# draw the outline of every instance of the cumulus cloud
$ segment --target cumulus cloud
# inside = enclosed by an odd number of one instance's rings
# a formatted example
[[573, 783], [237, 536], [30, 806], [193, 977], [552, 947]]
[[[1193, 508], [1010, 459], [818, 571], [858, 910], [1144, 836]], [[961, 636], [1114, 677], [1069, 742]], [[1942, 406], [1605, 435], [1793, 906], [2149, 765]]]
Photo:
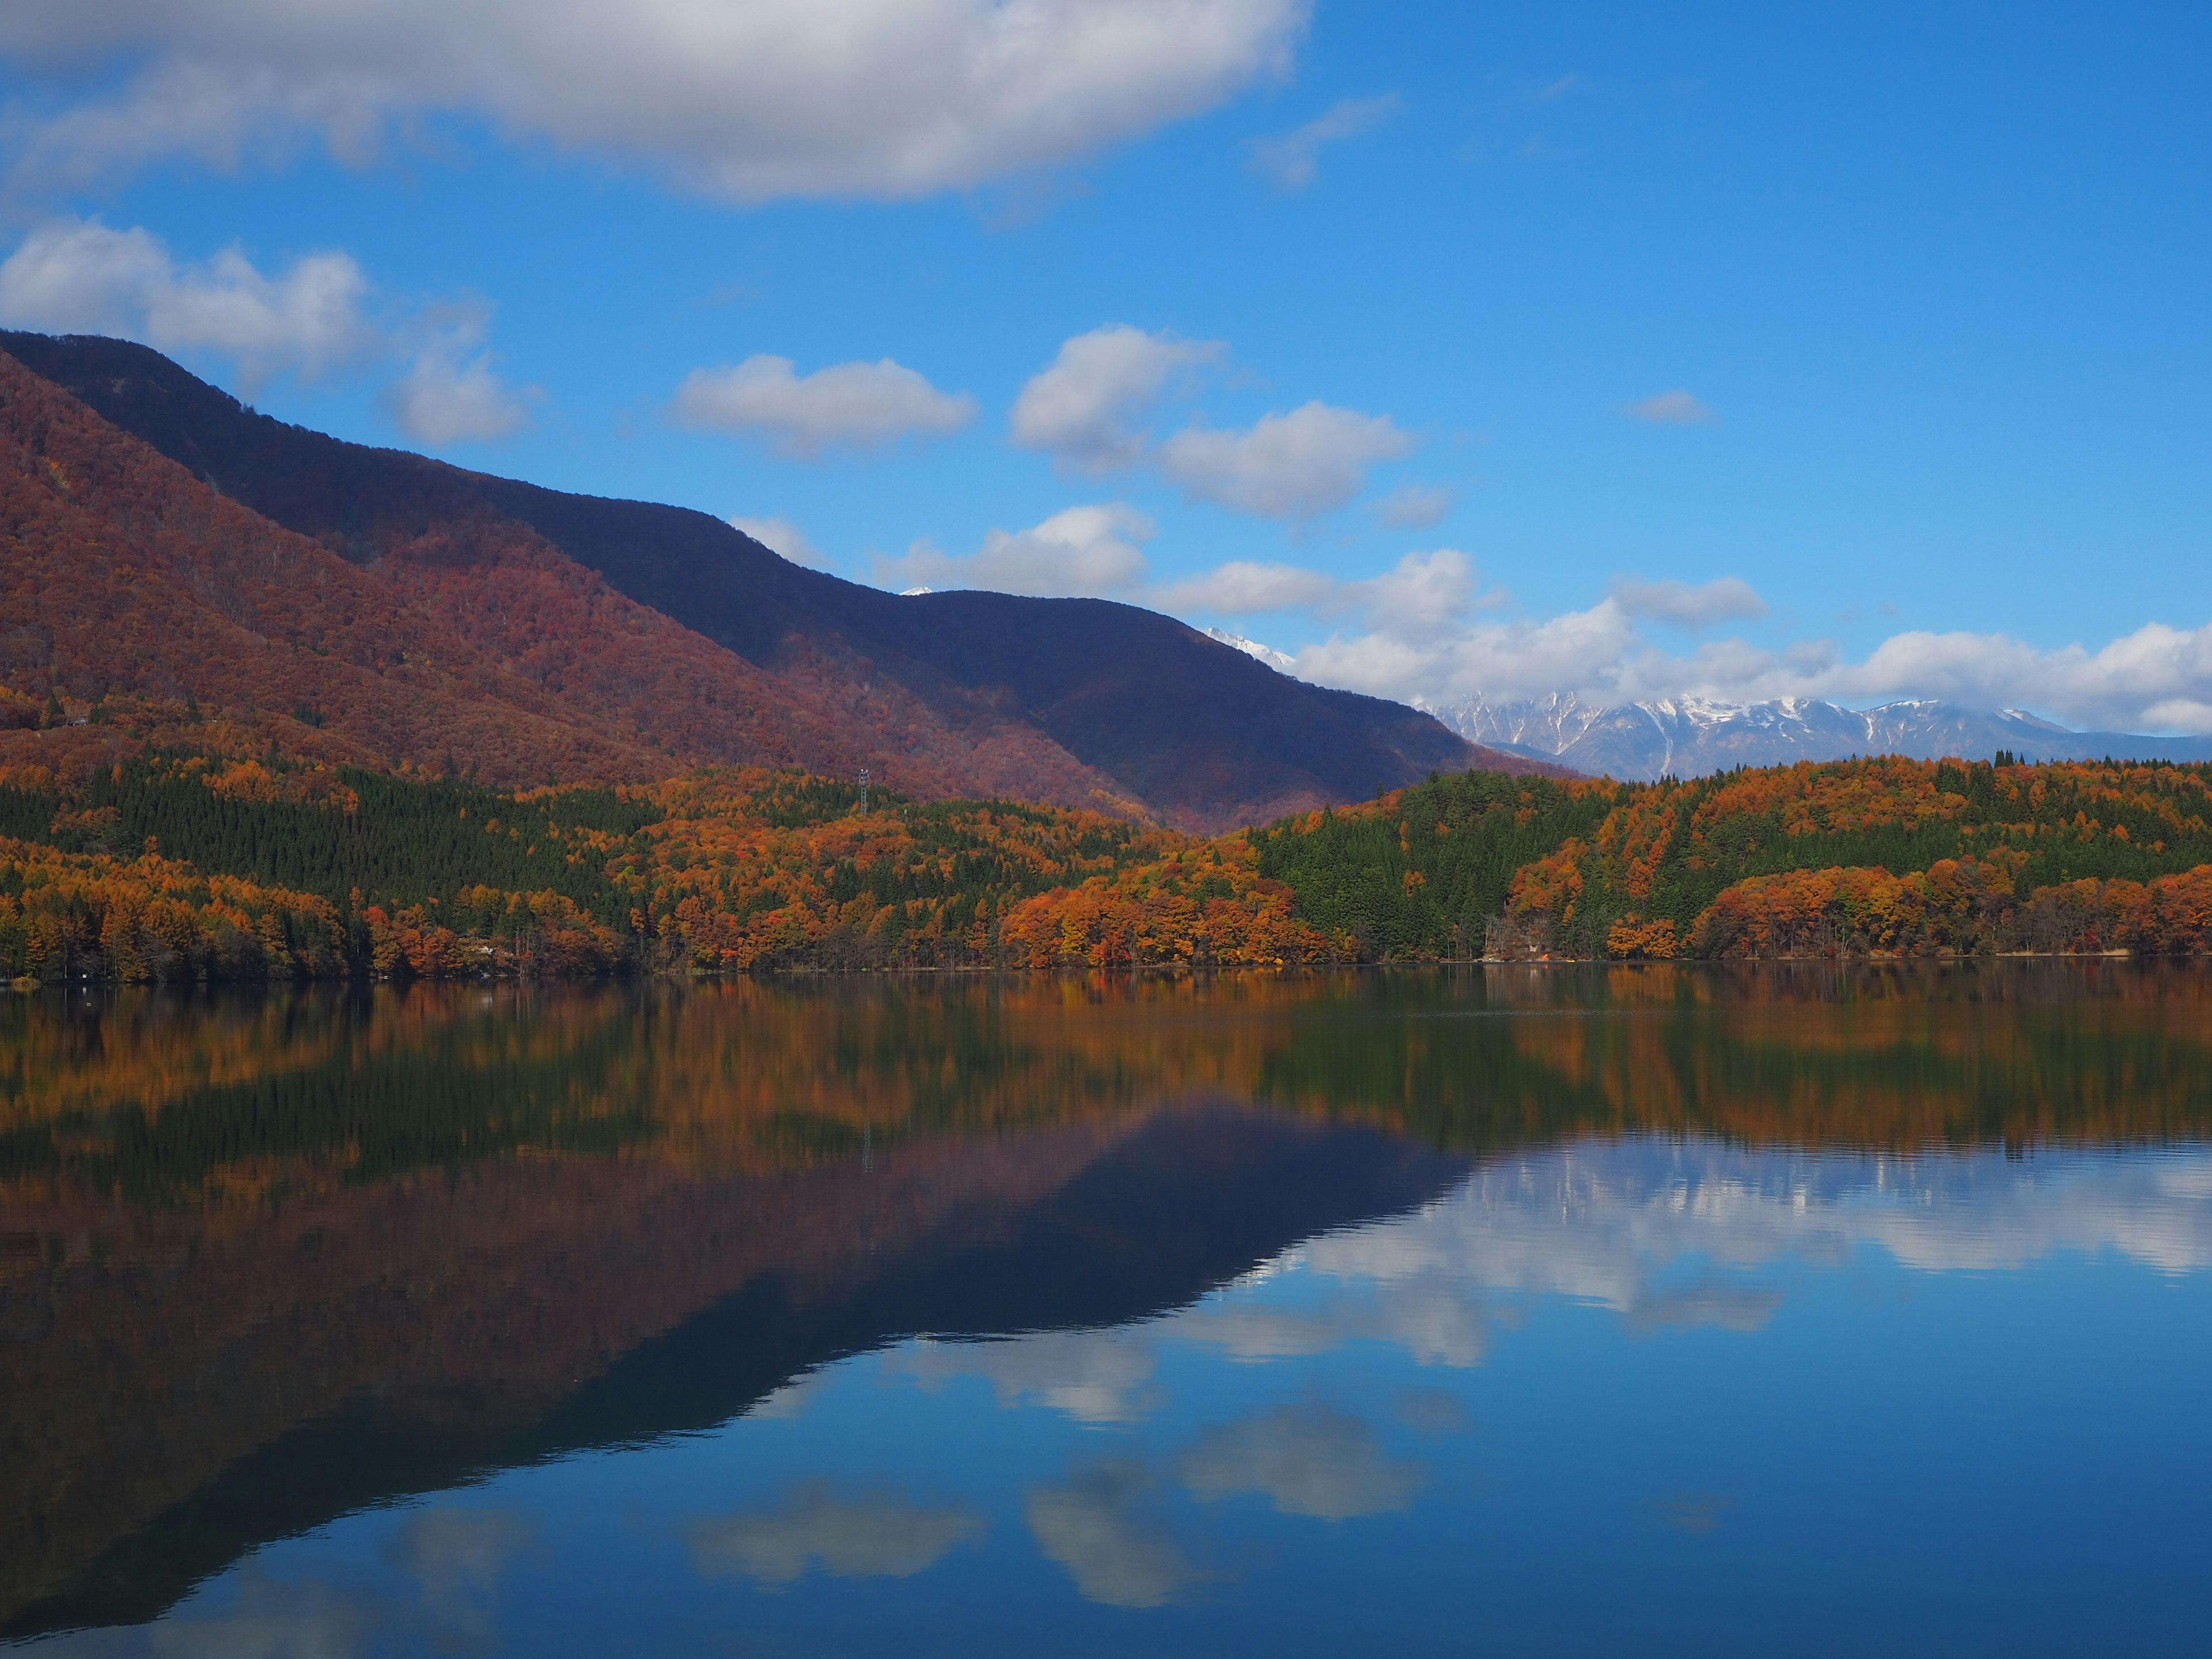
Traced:
[[789, 562], [817, 568], [826, 566], [826, 558], [799, 526], [787, 518], [779, 515], [764, 518], [732, 517], [727, 520], [733, 527], [763, 544]]
[[1221, 361], [1226, 348], [1218, 342], [1186, 341], [1122, 325], [1111, 325], [1064, 341], [1053, 362], [1024, 384], [1010, 420], [1014, 441], [1024, 447], [1048, 450], [1069, 466], [1092, 472], [1129, 465], [1139, 459], [1147, 440], [1139, 428], [1171, 377], [1182, 368]]
[[1395, 527], [1428, 527], [1441, 520], [1457, 501], [1455, 490], [1408, 483], [1392, 491], [1375, 506], [1376, 514], [1383, 524]]
[[1646, 582], [1623, 578], [1614, 582], [1613, 596], [1630, 617], [1665, 622], [1686, 629], [1702, 629], [1723, 621], [1765, 617], [1770, 608], [1747, 580], [1737, 577], [1723, 577], [1696, 586], [1675, 580]]
[[1158, 1607], [1202, 1577], [1169, 1534], [1159, 1510], [1157, 1480], [1134, 1461], [1113, 1458], [1074, 1473], [1066, 1482], [1033, 1490], [1026, 1504], [1026, 1518], [1043, 1554], [1069, 1569], [1079, 1593], [1092, 1601], [1127, 1607]]
[[1386, 416], [1371, 416], [1313, 401], [1287, 413], [1272, 413], [1245, 430], [1218, 429], [1194, 425], [1174, 434], [1158, 448], [1157, 458], [1164, 474], [1192, 497], [1266, 517], [1304, 520], [1344, 506], [1364, 487], [1369, 466], [1409, 453], [1416, 441]]
[[947, 436], [970, 423], [978, 410], [972, 397], [942, 393], [921, 375], [887, 357], [875, 363], [858, 362], [833, 365], [801, 377], [791, 359], [763, 354], [729, 368], [695, 369], [682, 382], [670, 406], [672, 417], [684, 426], [764, 438], [781, 454], [812, 459], [831, 447], [880, 448], [908, 436]]
[[1626, 411], [1631, 417], [1648, 422], [1664, 424], [1708, 424], [1717, 418], [1711, 408], [1685, 389], [1667, 391], [1629, 405]]
[[1154, 535], [1154, 525], [1146, 516], [1121, 503], [1072, 507], [1021, 532], [991, 530], [976, 554], [954, 556], [927, 541], [916, 541], [902, 558], [877, 560], [878, 580], [890, 586], [966, 587], [1042, 597], [1070, 597], [1127, 592], [1144, 580], [1149, 564], [1140, 545]]
[[342, 252], [304, 255], [276, 276], [265, 274], [237, 247], [198, 264], [179, 262], [161, 240], [140, 227], [119, 231], [94, 220], [66, 219], [34, 229], [0, 266], [0, 323], [53, 333], [100, 333], [133, 338], [166, 352], [213, 350], [234, 359], [248, 381], [289, 370], [309, 378], [377, 351], [386, 342], [365, 314], [370, 284], [355, 259]]
[[429, 447], [502, 439], [520, 428], [529, 419], [528, 397], [508, 387], [495, 373], [492, 354], [483, 345], [486, 320], [481, 311], [468, 310], [447, 321], [431, 325], [408, 371], [383, 394], [386, 411], [406, 435]]
[[686, 1535], [696, 1571], [707, 1577], [740, 1573], [766, 1585], [787, 1585], [805, 1576], [811, 1562], [832, 1577], [910, 1577], [935, 1565], [957, 1545], [984, 1531], [983, 1517], [962, 1505], [922, 1505], [885, 1493], [840, 1500], [823, 1482], [801, 1483], [772, 1510], [700, 1518], [687, 1526]]
[[1158, 592], [1156, 601], [1169, 611], [1195, 611], [1231, 614], [1252, 614], [1324, 605], [1334, 598], [1340, 586], [1334, 578], [1307, 568], [1285, 564], [1239, 561], [1228, 562], [1200, 575], [1174, 583]]
[[1400, 100], [1395, 94], [1340, 101], [1321, 117], [1288, 133], [1253, 140], [1249, 146], [1250, 166], [1280, 190], [1295, 191], [1310, 185], [1317, 177], [1320, 152], [1327, 145], [1363, 134], [1382, 123], [1398, 109]]
[[1247, 1492], [1264, 1494], [1281, 1513], [1337, 1521], [1406, 1508], [1427, 1476], [1421, 1464], [1384, 1457], [1370, 1427], [1364, 1419], [1328, 1406], [1310, 1403], [1278, 1408], [1206, 1431], [1177, 1462], [1177, 1477], [1194, 1495], [1210, 1501]]
[[1912, 630], [1890, 636], [1861, 661], [1850, 661], [1830, 641], [1816, 639], [1762, 644], [1735, 636], [1705, 640], [1686, 652], [1663, 649], [1642, 631], [1649, 622], [1697, 632], [1769, 612], [1750, 583], [1732, 576], [1699, 584], [1620, 579], [1596, 605], [1543, 618], [1501, 615], [1504, 595], [1479, 592], [1475, 562], [1462, 551], [1442, 549], [1407, 555], [1395, 568], [1364, 580], [1341, 580], [1297, 566], [1233, 564], [1167, 586], [1154, 597], [1168, 609], [1224, 612], [1306, 609], [1338, 622], [1339, 630], [1297, 652], [1293, 672], [1302, 678], [1436, 708], [1559, 695], [1595, 708], [1688, 697], [1745, 702], [1804, 696], [1857, 706], [1908, 697], [1939, 698], [1979, 708], [2027, 708], [2081, 729], [2212, 733], [2212, 624], [2190, 629], [2155, 622], [2100, 647], [2042, 648], [2002, 635]]
[[487, 343], [489, 309], [477, 302], [421, 307], [380, 298], [357, 262], [342, 251], [305, 254], [272, 275], [234, 246], [199, 263], [179, 260], [161, 240], [141, 227], [118, 231], [95, 220], [63, 219], [33, 229], [0, 266], [0, 324], [53, 333], [95, 333], [130, 338], [171, 354], [210, 353], [228, 359], [247, 392], [274, 375], [290, 373], [308, 380], [398, 356], [410, 359], [408, 368], [381, 395], [382, 408], [409, 438], [431, 447], [506, 437], [526, 422], [534, 388], [518, 392], [501, 380]]
[[219, 6], [118, 0], [95, 7], [10, 7], [0, 15], [0, 52], [84, 80], [88, 70], [133, 70], [120, 92], [69, 109], [31, 133], [18, 179], [76, 184], [98, 173], [181, 153], [223, 166], [312, 133], [349, 161], [370, 156], [394, 127], [445, 112], [481, 119], [510, 137], [641, 164], [688, 189], [745, 204], [798, 196], [911, 198], [1076, 159], [1216, 106], [1257, 79], [1286, 72], [1306, 21], [1310, 0], [672, 0], [639, 8], [558, 0], [519, 8], [501, 0], [228, 0]]

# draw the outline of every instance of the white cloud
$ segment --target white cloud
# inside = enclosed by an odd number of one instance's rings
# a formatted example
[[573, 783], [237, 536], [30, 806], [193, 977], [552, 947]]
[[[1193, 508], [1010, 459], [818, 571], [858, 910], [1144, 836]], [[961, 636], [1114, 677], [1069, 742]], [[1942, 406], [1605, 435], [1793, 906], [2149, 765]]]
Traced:
[[486, 344], [489, 309], [478, 301], [414, 307], [377, 295], [357, 262], [342, 251], [302, 255], [277, 274], [267, 274], [235, 246], [198, 264], [179, 260], [162, 240], [141, 227], [119, 231], [94, 220], [64, 219], [36, 228], [0, 266], [0, 325], [55, 333], [94, 333], [130, 338], [170, 354], [211, 353], [229, 360], [247, 393], [270, 376], [290, 372], [307, 380], [404, 352], [410, 365], [381, 395], [382, 407], [407, 437], [429, 447], [506, 437], [526, 422], [534, 387], [520, 393], [501, 382]]
[[1665, 424], [1701, 424], [1713, 422], [1717, 417], [1707, 405], [1685, 389], [1668, 390], [1627, 406], [1626, 412], [1633, 418], [1649, 422]]
[[984, 1531], [983, 1517], [959, 1505], [927, 1506], [884, 1493], [839, 1500], [823, 1482], [807, 1482], [797, 1487], [773, 1510], [700, 1518], [688, 1525], [686, 1534], [695, 1567], [703, 1577], [741, 1573], [767, 1585], [788, 1585], [803, 1577], [811, 1561], [831, 1577], [910, 1577], [935, 1565], [957, 1545]]
[[1474, 560], [1455, 549], [1407, 554], [1395, 568], [1365, 580], [1343, 580], [1298, 566], [1234, 562], [1158, 589], [1152, 601], [1177, 612], [1250, 613], [1303, 608], [1350, 624], [1297, 653], [1294, 672], [1301, 678], [1433, 708], [1450, 708], [1478, 697], [1493, 702], [1560, 694], [1594, 708], [1685, 697], [1744, 702], [1805, 696], [1856, 706], [1911, 697], [1942, 698], [1980, 709], [2027, 708], [2081, 729], [2212, 734], [2212, 624], [2191, 629], [2153, 623], [2094, 650], [2078, 644], [2046, 650], [2002, 635], [1914, 631], [1893, 635], [1856, 663], [1824, 639], [1761, 645], [1735, 636], [1705, 640], [1686, 653], [1663, 651], [1640, 630], [1648, 621], [1692, 630], [1768, 613], [1765, 603], [1747, 580], [1731, 576], [1701, 584], [1620, 579], [1597, 605], [1547, 617], [1495, 616], [1505, 596], [1479, 593]]
[[33, 230], [0, 267], [0, 323], [53, 333], [100, 333], [135, 338], [165, 352], [212, 350], [233, 358], [248, 381], [289, 370], [310, 377], [375, 352], [385, 341], [364, 314], [370, 286], [358, 264], [345, 252], [325, 252], [303, 256], [275, 277], [264, 274], [240, 249], [229, 248], [198, 264], [179, 263], [161, 240], [143, 228], [115, 230], [94, 220], [61, 220]]
[[732, 517], [726, 520], [735, 528], [790, 562], [816, 568], [824, 568], [828, 561], [802, 530], [787, 518], [778, 515], [767, 518]]
[[1650, 583], [1622, 578], [1613, 583], [1611, 593], [1628, 615], [1638, 618], [1665, 622], [1687, 629], [1703, 629], [1721, 621], [1765, 617], [1770, 608], [1747, 580], [1737, 577], [1723, 577], [1696, 586], [1673, 579]]
[[1156, 453], [1164, 474], [1191, 496], [1263, 516], [1294, 520], [1308, 519], [1343, 506], [1364, 488], [1369, 465], [1407, 454], [1417, 441], [1386, 416], [1370, 416], [1314, 401], [1285, 414], [1268, 414], [1250, 428], [1239, 431], [1192, 426], [1168, 439]]
[[1079, 1593], [1091, 1601], [1112, 1606], [1148, 1607], [1161, 1606], [1201, 1577], [1170, 1536], [1158, 1513], [1156, 1480], [1134, 1461], [1109, 1459], [1074, 1474], [1064, 1483], [1033, 1490], [1025, 1506], [1028, 1522], [1043, 1554], [1069, 1569]]
[[1073, 597], [1125, 592], [1136, 588], [1146, 577], [1149, 563], [1139, 544], [1154, 536], [1154, 526], [1147, 517], [1124, 504], [1114, 503], [1070, 507], [1019, 533], [991, 530], [977, 553], [963, 556], [950, 555], [927, 540], [915, 542], [903, 557], [877, 560], [878, 581], [893, 586], [963, 587], [1043, 597]]
[[1263, 1493], [1283, 1513], [1335, 1521], [1404, 1509], [1427, 1477], [1422, 1465], [1385, 1458], [1365, 1420], [1326, 1405], [1304, 1404], [1281, 1407], [1206, 1431], [1177, 1462], [1178, 1478], [1196, 1497], [1211, 1501], [1246, 1492]]
[[670, 406], [672, 417], [684, 426], [764, 437], [782, 454], [811, 459], [833, 447], [880, 447], [908, 436], [944, 436], [959, 431], [974, 419], [977, 407], [972, 397], [940, 392], [921, 374], [890, 359], [836, 364], [800, 377], [790, 358], [757, 354], [732, 368], [694, 369], [682, 382]]
[[1049, 451], [1067, 465], [1092, 472], [1131, 465], [1143, 453], [1146, 437], [1138, 428], [1177, 369], [1220, 361], [1226, 349], [1218, 342], [1185, 341], [1124, 325], [1111, 325], [1064, 341], [1053, 363], [1026, 382], [1012, 410], [1011, 423], [1014, 441], [1025, 447]]
[[1336, 580], [1320, 572], [1299, 566], [1239, 561], [1224, 564], [1201, 575], [1179, 581], [1162, 589], [1154, 598], [1163, 608], [1177, 611], [1196, 611], [1234, 615], [1250, 614], [1325, 605], [1340, 590]]
[[[1064, 341], [1054, 362], [1024, 385], [1011, 416], [1015, 442], [1053, 453], [1061, 465], [1095, 473], [1143, 463], [1153, 466], [1191, 497], [1265, 517], [1303, 520], [1344, 506], [1364, 487], [1369, 466], [1409, 453], [1418, 441], [1386, 416], [1372, 416], [1313, 401], [1290, 411], [1268, 413], [1249, 428], [1215, 428], [1194, 422], [1156, 445], [1144, 426], [1177, 371], [1225, 360], [1225, 343], [1182, 340], [1124, 325], [1111, 325]], [[1408, 485], [1378, 507], [1388, 523], [1408, 523], [1441, 516], [1454, 497], [1449, 492]]]
[[1398, 638], [1419, 641], [1447, 635], [1475, 599], [1475, 565], [1469, 555], [1448, 548], [1404, 555], [1395, 568], [1376, 577], [1344, 585], [1335, 603], [1338, 609], [1362, 611], [1373, 626]]
[[1304, 26], [1310, 0], [665, 0], [628, 8], [582, 0], [246, 0], [183, 6], [170, 0], [115, 0], [97, 6], [15, 6], [0, 12], [0, 53], [82, 77], [84, 70], [135, 69], [120, 94], [75, 107], [35, 131], [18, 167], [19, 181], [76, 183], [98, 172], [181, 153], [224, 166], [313, 133], [349, 161], [372, 155], [390, 130], [448, 112], [481, 118], [508, 136], [643, 164], [686, 188], [744, 203], [791, 197], [915, 198], [1075, 159], [1216, 106], [1258, 78], [1285, 73]]
[[1395, 527], [1428, 527], [1441, 520], [1456, 501], [1456, 492], [1451, 489], [1407, 483], [1391, 492], [1375, 506], [1376, 514], [1383, 524]]
[[1339, 102], [1322, 116], [1289, 133], [1251, 141], [1249, 147], [1251, 166], [1281, 190], [1294, 191], [1310, 185], [1317, 176], [1320, 150], [1327, 144], [1360, 135], [1377, 126], [1396, 111], [1400, 100], [1395, 94]]
[[485, 319], [481, 312], [468, 310], [441, 327], [434, 327], [408, 371], [384, 393], [386, 410], [400, 429], [416, 441], [435, 447], [470, 441], [493, 441], [508, 436], [526, 424], [530, 416], [526, 398], [507, 386], [494, 370], [492, 354], [483, 346]]

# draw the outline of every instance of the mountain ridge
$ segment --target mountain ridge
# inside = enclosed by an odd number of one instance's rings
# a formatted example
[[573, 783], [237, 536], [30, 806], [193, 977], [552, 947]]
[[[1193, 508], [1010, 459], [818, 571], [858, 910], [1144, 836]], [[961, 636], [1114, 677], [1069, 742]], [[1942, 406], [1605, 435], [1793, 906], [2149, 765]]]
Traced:
[[[724, 521], [692, 509], [575, 495], [451, 466], [408, 452], [356, 446], [262, 416], [147, 348], [101, 337], [0, 333], [1, 349], [214, 491], [448, 615], [476, 617], [477, 643], [514, 651], [514, 613], [548, 586], [600, 584], [613, 598], [656, 614], [746, 666], [721, 662], [715, 674], [726, 698], [781, 699], [775, 735], [790, 747], [823, 729], [841, 737], [833, 754], [743, 752], [728, 738], [692, 741], [690, 758], [796, 763], [833, 774], [863, 763], [915, 794], [1011, 795], [1142, 816], [1200, 832], [1369, 797], [1434, 772], [1482, 764], [1518, 772], [1552, 764], [1472, 744], [1423, 710], [1293, 680], [1166, 616], [1106, 600], [1030, 599], [980, 592], [893, 595], [792, 563]], [[684, 748], [619, 690], [620, 664], [598, 662], [600, 701], [647, 730], [659, 748]], [[489, 572], [511, 591], [499, 600]]]
[[1939, 699], [1902, 699], [1859, 711], [1814, 698], [1790, 697], [1748, 703], [1690, 697], [1613, 705], [1586, 703], [1571, 692], [1494, 702], [1476, 695], [1434, 713], [1470, 740], [1559, 763], [1580, 772], [1642, 781], [1702, 775], [1741, 765], [1756, 767], [1892, 753], [1921, 760], [1984, 757], [2002, 749], [2033, 760], [2089, 760], [2106, 757], [2181, 761], [2212, 760], [2212, 738], [2156, 737], [2120, 732], [2075, 731], [2020, 710], [1981, 711]]

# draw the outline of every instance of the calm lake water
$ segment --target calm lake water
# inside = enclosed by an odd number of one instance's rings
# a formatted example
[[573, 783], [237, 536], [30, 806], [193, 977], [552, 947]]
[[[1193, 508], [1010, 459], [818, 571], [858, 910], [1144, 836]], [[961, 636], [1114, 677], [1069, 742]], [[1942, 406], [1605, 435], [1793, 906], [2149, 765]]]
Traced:
[[47, 993], [0, 1000], [0, 1638], [45, 1655], [499, 1655], [2193, 1654], [2212, 1650], [2212, 975], [2190, 969], [2015, 965], [1757, 974], [1499, 969], [1275, 980], [980, 981], [202, 996]]

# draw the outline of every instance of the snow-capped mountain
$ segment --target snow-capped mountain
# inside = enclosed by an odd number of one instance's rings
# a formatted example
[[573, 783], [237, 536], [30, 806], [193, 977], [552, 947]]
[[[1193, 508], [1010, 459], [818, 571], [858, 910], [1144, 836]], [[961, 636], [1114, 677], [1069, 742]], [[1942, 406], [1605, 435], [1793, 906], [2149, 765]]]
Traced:
[[2098, 758], [2107, 755], [2141, 759], [2212, 760], [2212, 738], [2170, 738], [2102, 732], [2075, 732], [2016, 710], [1981, 711], [1934, 700], [1910, 700], [1857, 711], [1816, 699], [1788, 698], [1747, 704], [1691, 697], [1608, 707], [1588, 703], [1568, 693], [1534, 698], [1496, 702], [1478, 696], [1431, 712], [1472, 741], [1560, 763], [1579, 771], [1629, 779], [1699, 775], [1732, 768], [1894, 753], [1921, 758], [1954, 757], [1985, 758], [2000, 748], [2037, 760]]
[[1207, 637], [1239, 651], [1285, 674], [1291, 674], [1294, 660], [1291, 655], [1260, 642], [1216, 627], [1209, 627], [1203, 630]]

